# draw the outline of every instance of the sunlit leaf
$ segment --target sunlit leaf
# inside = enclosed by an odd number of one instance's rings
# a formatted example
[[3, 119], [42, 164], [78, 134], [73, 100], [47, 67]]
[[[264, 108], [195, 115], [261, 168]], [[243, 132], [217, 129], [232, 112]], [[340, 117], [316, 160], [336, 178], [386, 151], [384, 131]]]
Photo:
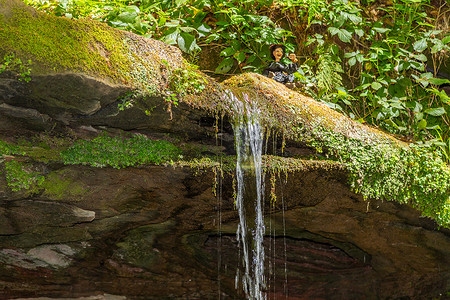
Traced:
[[243, 62], [246, 58], [245, 53], [243, 52], [238, 52], [237, 54], [236, 52], [233, 56], [238, 62], [239, 64]]
[[413, 44], [414, 51], [415, 50], [419, 52], [421, 52], [427, 48], [427, 40], [425, 39], [421, 39], [417, 41]]
[[436, 85], [449, 84], [450, 84], [450, 80], [446, 79], [438, 78], [429, 78], [429, 82], [432, 84]]
[[199, 47], [197, 44], [194, 36], [190, 34], [185, 32], [181, 32], [178, 37], [177, 42], [179, 47], [183, 52], [190, 53], [193, 51], [200, 48]]
[[220, 56], [223, 56], [228, 57], [234, 54], [235, 52], [235, 50], [231, 47], [227, 47], [227, 48], [223, 50], [220, 52]]
[[377, 90], [381, 88], [382, 86], [380, 83], [375, 81], [375, 82], [372, 83], [371, 86], [374, 90]]
[[426, 113], [432, 116], [440, 116], [446, 114], [446, 112], [444, 108], [445, 107], [439, 107], [437, 108], [432, 108], [425, 110], [425, 114]]

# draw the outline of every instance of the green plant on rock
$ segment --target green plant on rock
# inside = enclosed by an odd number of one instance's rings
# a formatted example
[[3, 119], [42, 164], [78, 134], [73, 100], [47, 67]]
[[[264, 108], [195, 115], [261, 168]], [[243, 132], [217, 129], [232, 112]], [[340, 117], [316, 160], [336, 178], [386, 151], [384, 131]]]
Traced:
[[79, 164], [88, 165], [96, 167], [103, 167], [110, 166], [114, 168], [121, 168], [129, 166], [137, 166], [147, 164], [156, 164], [171, 163], [179, 158], [181, 154], [181, 150], [169, 142], [162, 140], [157, 141], [149, 139], [141, 135], [135, 135], [130, 138], [110, 137], [105, 135], [101, 135], [90, 141], [81, 140], [77, 142], [71, 147], [66, 150], [61, 152], [61, 158], [65, 164]]
[[0, 61], [0, 74], [7, 71], [12, 73], [18, 76], [18, 80], [21, 81], [29, 82], [31, 79], [30, 75], [31, 71], [30, 64], [31, 66], [31, 60], [26, 60], [28, 61], [24, 62], [19, 58], [16, 57], [14, 53], [11, 53], [4, 56], [2, 61]]
[[345, 165], [350, 172], [350, 184], [354, 191], [361, 194], [367, 199], [381, 199], [410, 205], [418, 209], [424, 216], [432, 218], [440, 225], [449, 228], [450, 224], [450, 169], [433, 146], [424, 144], [422, 145], [396, 146], [386, 143], [373, 142], [369, 143], [354, 139], [347, 138], [340, 134], [316, 128], [314, 140], [309, 143], [320, 151], [325, 151], [336, 158]]
[[168, 95], [166, 99], [169, 103], [176, 106], [181, 99], [188, 95], [199, 95], [205, 88], [205, 84], [208, 82], [204, 78], [202, 74], [198, 71], [198, 67], [190, 63], [186, 63], [184, 67], [174, 70], [171, 74], [169, 78], [169, 88]]
[[21, 150], [19, 146], [13, 145], [10, 144], [4, 141], [0, 140], [0, 156], [3, 155], [14, 155], [18, 154], [19, 155], [23, 155], [23, 151]]
[[[240, 71], [245, 70], [255, 71], [260, 69], [268, 59], [268, 45], [276, 43], [283, 43], [293, 36], [289, 30], [283, 29], [267, 16], [257, 13], [269, 9], [274, 1], [251, 0], [235, 2], [231, 2], [224, 0], [213, 1], [205, 0], [191, 0], [169, 1], [165, 0], [147, 1], [115, 1], [111, 3], [93, 0], [88, 1], [76, 0], [25, 0], [26, 3], [44, 11], [69, 18], [90, 18], [107, 23], [111, 27], [123, 30], [128, 30], [140, 35], [161, 40], [170, 45], [176, 45], [187, 55], [191, 62], [195, 62], [202, 47], [209, 45], [215, 48], [219, 46], [220, 54], [223, 58], [215, 70], [219, 73], [229, 73], [233, 68]], [[287, 43], [289, 51], [293, 51], [294, 45]]]
[[43, 176], [36, 172], [33, 172], [30, 167], [23, 163], [13, 160], [4, 163], [5, 170], [7, 183], [8, 185], [13, 191], [28, 190], [35, 191], [44, 181], [44, 176]]

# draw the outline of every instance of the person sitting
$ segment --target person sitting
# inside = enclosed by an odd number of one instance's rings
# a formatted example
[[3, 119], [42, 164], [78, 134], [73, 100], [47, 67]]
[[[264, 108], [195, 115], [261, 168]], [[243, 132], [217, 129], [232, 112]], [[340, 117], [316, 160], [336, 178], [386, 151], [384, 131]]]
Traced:
[[299, 67], [297, 61], [296, 54], [292, 53], [287, 57], [293, 62], [286, 65], [281, 61], [285, 54], [285, 46], [280, 44], [276, 44], [269, 47], [271, 55], [273, 61], [269, 64], [267, 68], [264, 69], [262, 73], [263, 75], [273, 79], [278, 82], [285, 84], [289, 88], [294, 88], [295, 86], [294, 80], [295, 78], [293, 74], [297, 71]]

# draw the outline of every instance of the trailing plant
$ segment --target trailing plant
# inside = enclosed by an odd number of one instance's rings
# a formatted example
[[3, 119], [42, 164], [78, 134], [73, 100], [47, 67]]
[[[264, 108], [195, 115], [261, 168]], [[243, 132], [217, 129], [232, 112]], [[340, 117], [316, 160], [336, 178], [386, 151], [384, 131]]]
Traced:
[[16, 57], [14, 53], [11, 53], [4, 56], [2, 61], [0, 61], [0, 74], [7, 71], [12, 73], [18, 76], [18, 80], [21, 81], [29, 82], [31, 79], [30, 75], [31, 71], [30, 64], [31, 66], [31, 60], [24, 62], [19, 58]]
[[38, 173], [33, 171], [29, 166], [21, 162], [13, 160], [4, 163], [4, 167], [6, 176], [6, 180], [8, 185], [12, 191], [28, 190], [35, 191], [44, 181], [44, 177]]
[[[165, 99], [174, 105], [178, 105], [178, 101], [187, 95], [197, 95], [203, 91], [207, 82], [204, 78], [202, 74], [198, 71], [198, 67], [190, 63], [186, 63], [184, 67], [174, 70], [171, 74], [169, 78], [169, 88], [168, 97]], [[164, 60], [163, 62], [167, 64]]]
[[350, 184], [354, 191], [363, 195], [366, 200], [379, 199], [411, 205], [421, 211], [423, 216], [433, 218], [441, 226], [450, 228], [450, 167], [444, 162], [434, 146], [425, 144], [421, 145], [397, 146], [380, 143], [369, 143], [345, 137], [341, 134], [317, 128], [315, 132], [315, 138], [309, 142], [320, 152], [324, 152], [335, 157], [346, 166], [350, 173]]
[[173, 161], [178, 159], [181, 154], [181, 150], [169, 142], [162, 140], [155, 141], [147, 138], [141, 135], [135, 135], [130, 138], [110, 137], [105, 135], [101, 135], [89, 141], [84, 140], [78, 141], [71, 147], [66, 150], [61, 152], [61, 158], [65, 164], [79, 164], [88, 165], [96, 167], [103, 167], [110, 166], [114, 168], [121, 168], [129, 166], [137, 166], [147, 164], [154, 164], [173, 163]]

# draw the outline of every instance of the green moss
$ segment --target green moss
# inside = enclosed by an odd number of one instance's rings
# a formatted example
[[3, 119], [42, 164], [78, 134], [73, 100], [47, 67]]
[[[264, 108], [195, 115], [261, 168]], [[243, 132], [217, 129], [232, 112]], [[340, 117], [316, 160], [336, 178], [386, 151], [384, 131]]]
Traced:
[[50, 71], [58, 72], [71, 71], [77, 71], [100, 75], [118, 80], [126, 80], [124, 75], [130, 66], [130, 62], [124, 54], [126, 50], [120, 31], [114, 30], [101, 23], [87, 20], [74, 21], [49, 15], [34, 12], [25, 6], [15, 5], [12, 9], [13, 15], [0, 25], [0, 38], [2, 42], [0, 46], [0, 53], [8, 53], [12, 52], [21, 57], [25, 57], [33, 61], [32, 74], [46, 73]]
[[6, 180], [9, 187], [14, 191], [28, 190], [31, 194], [36, 192], [42, 184], [45, 178], [38, 173], [33, 171], [31, 165], [26, 164], [22, 162], [12, 160], [4, 163], [4, 165], [6, 176]]
[[41, 187], [44, 188], [44, 195], [48, 197], [53, 198], [61, 199], [65, 197], [72, 196], [77, 196], [82, 195], [87, 191], [80, 183], [76, 182], [71, 178], [67, 180], [67, 171], [64, 170], [53, 172], [47, 175]]
[[71, 147], [61, 153], [61, 158], [65, 164], [79, 164], [90, 165], [96, 167], [101, 167], [110, 166], [116, 168], [120, 168], [130, 166], [136, 166], [146, 164], [158, 164], [169, 163], [173, 164], [173, 161], [178, 159], [181, 154], [181, 150], [169, 142], [163, 140], [157, 141], [152, 140], [140, 135], [135, 135], [130, 138], [109, 137], [104, 134], [90, 141], [86, 141], [82, 140], [77, 142]]

